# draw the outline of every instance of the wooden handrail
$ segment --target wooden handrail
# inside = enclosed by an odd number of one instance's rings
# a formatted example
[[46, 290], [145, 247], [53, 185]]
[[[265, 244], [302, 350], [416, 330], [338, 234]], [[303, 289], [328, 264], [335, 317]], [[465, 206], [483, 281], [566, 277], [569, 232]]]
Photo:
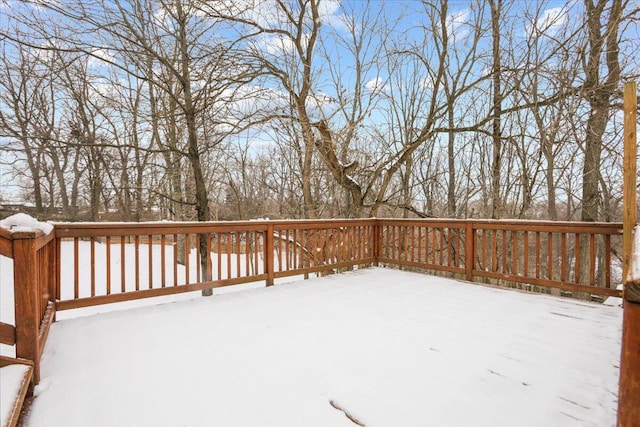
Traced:
[[[366, 219], [224, 221], [220, 222], [86, 223], [55, 223], [53, 234], [0, 232], [0, 249], [14, 258], [17, 310], [15, 328], [2, 326], [3, 341], [15, 341], [19, 356], [34, 361], [36, 383], [39, 378], [39, 359], [50, 324], [55, 318], [55, 311], [259, 281], [272, 285], [276, 279], [294, 275], [334, 272], [360, 265], [378, 265], [403, 266], [457, 275], [468, 280], [498, 280], [608, 296], [621, 294], [610, 280], [612, 239], [621, 234], [622, 224], [516, 220], [447, 219]], [[599, 262], [604, 267], [605, 283], [596, 283], [596, 250], [600, 246], [604, 256]], [[87, 264], [86, 277], [82, 276], [81, 264]], [[557, 266], [551, 263], [555, 256], [560, 260]], [[210, 251], [207, 258], [201, 250]], [[582, 274], [588, 282], [580, 282]]]
[[[184, 291], [196, 288], [220, 286], [223, 282], [227, 284], [263, 280], [258, 274], [240, 274], [240, 254], [235, 255], [236, 265], [231, 265], [229, 259], [234, 252], [222, 240], [232, 238], [240, 248], [239, 240], [245, 235], [261, 235], [262, 274], [266, 274], [266, 283], [270, 286], [277, 277], [343, 268], [360, 263], [401, 265], [459, 274], [471, 282], [475, 277], [496, 279], [549, 287], [556, 287], [569, 291], [590, 291], [603, 296], [619, 295], [620, 291], [611, 288], [610, 277], [611, 242], [609, 237], [621, 234], [622, 226], [618, 223], [599, 223], [519, 220], [445, 219], [369, 219], [271, 220], [210, 222], [94, 223], [55, 223], [58, 241], [74, 239], [75, 264], [80, 263], [81, 251], [77, 250], [81, 239], [91, 239], [91, 251], [95, 249], [93, 239], [110, 239], [110, 244], [119, 244], [124, 251], [125, 237], [135, 238], [135, 250], [152, 239], [175, 244], [175, 235], [207, 235], [218, 242], [212, 246], [212, 251], [218, 254], [217, 279], [184, 282]], [[596, 235], [604, 236], [605, 252], [606, 286], [595, 286], [595, 239]], [[80, 297], [78, 289], [79, 277], [75, 271], [75, 303], [59, 298], [59, 308], [74, 308], [82, 304], [119, 301], [126, 297], [101, 298], [92, 301], [93, 295]], [[549, 263], [545, 274], [539, 267], [552, 258], [552, 252], [561, 237], [562, 264], [554, 271]], [[590, 245], [584, 254], [577, 253], [569, 256], [567, 249], [578, 243], [581, 234], [586, 236], [583, 241]], [[590, 283], [579, 283], [577, 260], [589, 256], [584, 273]], [[353, 251], [363, 252], [346, 259], [339, 259], [346, 245]], [[236, 266], [237, 278], [223, 277], [222, 270]], [[220, 250], [227, 252], [228, 266], [221, 267]], [[126, 270], [133, 267], [140, 269], [137, 257], [135, 266], [122, 267], [121, 282], [125, 281]], [[246, 255], [245, 266], [255, 269], [259, 266]], [[177, 289], [144, 293], [150, 295], [176, 293]], [[569, 280], [568, 267], [572, 263], [576, 264], [573, 280]], [[292, 256], [299, 261], [300, 265], [288, 266]], [[366, 236], [360, 231], [348, 234], [342, 230], [368, 230]], [[139, 286], [137, 272], [135, 292], [146, 289]], [[371, 247], [367, 252], [359, 247], [365, 242]], [[524, 245], [524, 254], [517, 254], [518, 247]], [[576, 236], [567, 244], [567, 235]], [[543, 251], [541, 244], [542, 238], [547, 243]], [[290, 245], [288, 239], [301, 240]], [[280, 239], [274, 244], [274, 234]], [[154, 262], [149, 251], [149, 263]], [[535, 265], [535, 272], [527, 271]], [[177, 266], [174, 260], [174, 278]], [[421, 237], [416, 235], [425, 229]], [[534, 245], [530, 252], [528, 244]], [[149, 264], [149, 273], [154, 274]], [[543, 252], [547, 259], [541, 259]], [[308, 251], [312, 246], [314, 253]]]
[[15, 345], [16, 341], [16, 336], [15, 327], [12, 325], [0, 322], [0, 343], [8, 345]]
[[55, 232], [47, 233], [38, 230], [28, 231], [13, 231], [0, 228], [0, 255], [7, 256], [14, 260], [13, 274], [15, 307], [15, 326], [6, 324], [0, 322], [0, 340], [3, 344], [16, 345], [16, 355], [20, 358], [32, 361], [33, 365], [33, 378], [34, 384], [38, 384], [40, 373], [40, 358], [50, 325], [55, 317], [55, 287], [57, 274], [55, 269], [56, 263], [56, 253], [52, 248], [55, 244]]
[[[277, 279], [287, 276], [330, 272], [365, 265], [404, 266], [455, 275], [468, 280], [497, 280], [605, 296], [621, 296], [611, 278], [611, 256], [622, 232], [621, 223], [595, 223], [517, 220], [445, 219], [370, 219], [227, 221], [223, 222], [139, 223], [56, 223], [53, 234], [0, 232], [0, 254], [14, 257], [14, 279], [16, 283], [16, 326], [0, 324], [0, 337], [5, 344], [15, 342], [17, 356], [33, 361], [35, 385], [40, 377], [40, 359], [50, 325], [55, 319], [56, 310], [69, 309], [258, 281], [264, 281], [269, 287]], [[596, 282], [596, 273], [601, 265], [604, 276], [603, 282]], [[87, 277], [81, 277], [79, 265], [87, 262]], [[82, 284], [90, 285], [90, 290], [84, 293]], [[625, 402], [625, 392], [621, 391], [620, 401]], [[638, 376], [638, 367], [631, 367]]]

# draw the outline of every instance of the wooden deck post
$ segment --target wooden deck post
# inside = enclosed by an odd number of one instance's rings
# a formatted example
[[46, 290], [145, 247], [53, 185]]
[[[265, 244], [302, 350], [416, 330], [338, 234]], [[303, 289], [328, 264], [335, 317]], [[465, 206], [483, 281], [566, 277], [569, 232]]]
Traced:
[[275, 261], [274, 252], [274, 229], [272, 224], [268, 224], [265, 239], [265, 255], [264, 259], [265, 265], [265, 272], [267, 275], [266, 286], [273, 286], [274, 282]]
[[[637, 179], [637, 139], [636, 132], [637, 122], [637, 86], [635, 82], [626, 83], [624, 90], [624, 174], [623, 195], [624, 199], [623, 240], [623, 279], [625, 283], [623, 297], [623, 325], [618, 402], [618, 414], [617, 423], [618, 427], [640, 426], [640, 277], [631, 277], [630, 270], [632, 251], [636, 250], [636, 256], [640, 252], [640, 248], [632, 248], [633, 234], [633, 229], [636, 225], [637, 219], [636, 183]], [[636, 233], [640, 232], [640, 228], [636, 228]]]
[[[60, 244], [59, 239], [55, 239], [55, 243], [51, 246], [49, 255], [50, 255], [50, 265], [49, 275], [50, 287], [49, 300], [55, 302], [58, 298], [59, 293], [60, 295], [60, 260], [61, 256], [60, 251]], [[53, 316], [52, 321], [56, 321], [56, 313], [55, 311]]]
[[373, 240], [372, 244], [373, 248], [373, 256], [374, 260], [373, 262], [373, 266], [379, 266], [380, 248], [381, 237], [382, 231], [382, 227], [377, 219], [374, 226], [373, 224]]
[[35, 244], [36, 232], [17, 232], [12, 234], [13, 242], [14, 277], [14, 293], [16, 336], [16, 357], [34, 361], [34, 384], [39, 383], [40, 373], [39, 327], [40, 323], [38, 308], [38, 285], [37, 274], [38, 270]]
[[630, 82], [625, 85], [624, 90], [624, 147], [623, 170], [624, 177], [623, 184], [623, 280], [626, 280], [629, 269], [629, 264], [632, 251], [633, 230], [637, 222], [637, 182], [637, 147], [636, 124], [637, 116], [636, 112], [637, 108], [637, 86], [635, 82]]
[[467, 220], [466, 224], [465, 237], [465, 279], [468, 281], [473, 281], [473, 271], [475, 256], [475, 242], [476, 238], [475, 230], [473, 226], [473, 222], [471, 220]]
[[[623, 304], [623, 325], [618, 400], [618, 427], [640, 426], [640, 277], [627, 280], [625, 284]], [[635, 252], [640, 254], [640, 247], [636, 247]], [[640, 226], [635, 231], [640, 234]]]

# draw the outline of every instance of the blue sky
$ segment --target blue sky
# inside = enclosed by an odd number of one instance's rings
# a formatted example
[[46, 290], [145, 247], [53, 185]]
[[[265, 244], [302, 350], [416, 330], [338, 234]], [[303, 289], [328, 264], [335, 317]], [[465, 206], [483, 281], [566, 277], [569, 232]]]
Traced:
[[[356, 28], [376, 22], [382, 27], [393, 27], [394, 47], [413, 50], [431, 60], [435, 58], [436, 51], [430, 24], [423, 5], [416, 1], [348, 1], [326, 0], [321, 3], [323, 26], [322, 47], [328, 54], [317, 56], [314, 65], [317, 71], [314, 87], [317, 104], [310, 109], [314, 117], [320, 117], [320, 109], [326, 116], [336, 112], [335, 100], [339, 98], [341, 89], [335, 83], [339, 80], [347, 94], [355, 90], [354, 58], [344, 41], [349, 37], [349, 19], [355, 19]], [[372, 102], [365, 124], [375, 126], [387, 117], [390, 99], [401, 90], [410, 90], [405, 86], [416, 85], [426, 97], [434, 83], [428, 69], [418, 63], [406, 65], [402, 72], [394, 72], [383, 50], [378, 47], [385, 38], [384, 34], [371, 31], [371, 41], [361, 59], [367, 64], [360, 83], [365, 99]], [[535, 28], [544, 29], [548, 42], [554, 36], [572, 26], [578, 25], [583, 6], [581, 1], [520, 1], [506, 2], [506, 22], [508, 26], [504, 32], [503, 48], [510, 42], [520, 46], [516, 58], [524, 58], [527, 54], [522, 44]], [[484, 6], [484, 25], [488, 31], [488, 6], [482, 2], [452, 1], [448, 3], [447, 27], [450, 38], [449, 70], [454, 70], [457, 64], [456, 55], [462, 55], [469, 49], [474, 28], [473, 21], [479, 5]], [[270, 1], [248, 0], [229, 0], [232, 4], [253, 5], [247, 16], [267, 26], [277, 25], [282, 18], [273, 12], [275, 7]], [[286, 98], [274, 81], [263, 80], [257, 84], [269, 89], [261, 98], [257, 97], [251, 102], [242, 101], [239, 108], [260, 108], [279, 103], [275, 99], [279, 96]], [[272, 35], [262, 35], [253, 40], [255, 45], [267, 55], [279, 54], [291, 48], [289, 43]], [[489, 73], [490, 31], [483, 35], [477, 50], [485, 52], [470, 67], [475, 78]], [[10, 15], [21, 9], [30, 9], [44, 17], [52, 15], [45, 10], [26, 6], [14, 0], [0, 0], [0, 27], [6, 27]], [[262, 131], [252, 131], [251, 135], [257, 145], [268, 145], [273, 134]], [[488, 103], [475, 105], [476, 111], [458, 111], [460, 121], [473, 119], [472, 114], [482, 114]], [[107, 75], [109, 69], [92, 59], [92, 72]], [[638, 40], [637, 26], [627, 32], [628, 44]], [[5, 193], [10, 186], [10, 181], [3, 172], [1, 184]], [[18, 23], [17, 27], [29, 34], [29, 29]], [[97, 80], [100, 90], [106, 90], [104, 83]], [[108, 56], [106, 44], [102, 56]], [[426, 7], [427, 11], [436, 12], [435, 8]], [[369, 14], [369, 18], [363, 21], [362, 15]]]

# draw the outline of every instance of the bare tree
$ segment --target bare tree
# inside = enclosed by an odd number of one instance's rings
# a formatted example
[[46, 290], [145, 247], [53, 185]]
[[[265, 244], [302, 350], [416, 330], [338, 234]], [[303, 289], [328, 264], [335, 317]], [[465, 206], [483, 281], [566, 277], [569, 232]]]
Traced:
[[[379, 44], [373, 44], [370, 39], [381, 22], [380, 17], [367, 5], [335, 18], [343, 20], [339, 30], [331, 29], [323, 1], [275, 2], [273, 10], [263, 11], [270, 19], [260, 19], [253, 16], [254, 10], [241, 10], [235, 5], [218, 9], [214, 12], [255, 34], [249, 43], [250, 52], [267, 72], [265, 85], [276, 84], [288, 104], [273, 116], [290, 116], [290, 126], [296, 127], [300, 137], [293, 139], [300, 142], [302, 190], [306, 217], [316, 218], [319, 214], [312, 184], [312, 167], [315, 155], [319, 157], [327, 171], [347, 196], [347, 216], [359, 216], [363, 213], [365, 189], [354, 177], [359, 164], [350, 158], [360, 127], [370, 113], [375, 93], [365, 91], [365, 75], [372, 69]], [[343, 77], [344, 68], [332, 49], [335, 45], [341, 46], [343, 54], [348, 54], [352, 67], [352, 80]]]
[[23, 181], [40, 212], [59, 207], [69, 219], [84, 213], [98, 219], [104, 210], [117, 208], [121, 218], [139, 220], [154, 215], [175, 219], [247, 218], [261, 215], [306, 217], [383, 215], [414, 216], [470, 216], [602, 220], [614, 220], [619, 216], [618, 162], [615, 113], [619, 82], [633, 75], [637, 63], [633, 31], [638, 12], [630, 2], [591, 0], [559, 6], [546, 2], [527, 3], [499, 0], [484, 2], [345, 3], [324, 0], [224, 1], [177, 0], [49, 1], [17, 2], [7, 12], [7, 24], [0, 30], [3, 40], [0, 123], [7, 144], [1, 160]]
[[[599, 211], [601, 206], [599, 171], [601, 164], [603, 137], [608, 121], [611, 102], [617, 91], [621, 76], [618, 41], [620, 24], [623, 9], [622, 0], [605, 1], [585, 0], [586, 14], [586, 27], [588, 31], [588, 45], [584, 53], [586, 57], [584, 64], [585, 80], [583, 86], [583, 94], [589, 103], [590, 111], [585, 130], [584, 163], [582, 174], [582, 211], [581, 220], [586, 221], [596, 221], [600, 218]], [[606, 75], [600, 76], [606, 67]]]
[[502, 161], [502, 131], [501, 126], [502, 104], [501, 72], [501, 62], [500, 41], [501, 37], [500, 28], [500, 21], [503, 10], [503, 5], [502, 0], [490, 0], [492, 37], [492, 58], [493, 62], [492, 67], [492, 115], [493, 119], [492, 130], [493, 157], [492, 166], [492, 189], [491, 218], [498, 218], [501, 216], [500, 190], [500, 184]]

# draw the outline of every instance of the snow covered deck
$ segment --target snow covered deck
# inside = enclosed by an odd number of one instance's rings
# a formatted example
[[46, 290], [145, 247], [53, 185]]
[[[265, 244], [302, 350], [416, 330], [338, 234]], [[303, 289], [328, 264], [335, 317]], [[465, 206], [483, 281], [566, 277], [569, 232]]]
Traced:
[[52, 325], [42, 360], [42, 377], [24, 424], [28, 426], [353, 426], [357, 423], [368, 426], [615, 426], [622, 308], [580, 301], [490, 288], [436, 277], [381, 268], [369, 268], [348, 273], [275, 286], [59, 321]]

